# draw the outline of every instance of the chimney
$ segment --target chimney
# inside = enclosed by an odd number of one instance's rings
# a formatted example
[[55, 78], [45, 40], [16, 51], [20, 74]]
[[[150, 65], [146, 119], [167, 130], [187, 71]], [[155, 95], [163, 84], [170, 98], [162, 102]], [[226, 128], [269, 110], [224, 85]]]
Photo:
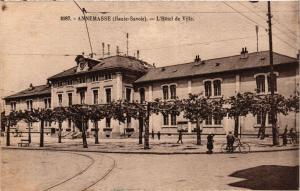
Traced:
[[156, 68], [155, 62], [154, 64], [153, 62], [153, 67]]
[[103, 59], [105, 55], [105, 44], [106, 43], [102, 42], [102, 55]]
[[117, 46], [116, 49], [116, 55], [119, 55], [120, 54], [119, 50], [119, 46]]
[[240, 57], [241, 59], [245, 59], [248, 58], [248, 52], [247, 47], [246, 47], [242, 48], [242, 49]]
[[137, 59], [139, 59], [139, 53], [140, 53], [138, 49], [137, 51]]
[[107, 54], [109, 57], [110, 53], [110, 44], [107, 44], [108, 51]]
[[34, 88], [33, 84], [31, 83], [30, 82], [29, 89], [29, 90], [33, 90]]

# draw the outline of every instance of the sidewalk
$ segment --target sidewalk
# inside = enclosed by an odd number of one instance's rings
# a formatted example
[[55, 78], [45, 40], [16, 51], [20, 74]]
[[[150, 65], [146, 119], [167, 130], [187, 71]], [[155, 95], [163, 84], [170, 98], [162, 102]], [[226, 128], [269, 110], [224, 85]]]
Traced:
[[[16, 143], [20, 142], [21, 137], [11, 137], [11, 146], [6, 148], [5, 143], [5, 137], [1, 137], [1, 147], [4, 149], [18, 149], [41, 150], [55, 150], [64, 151], [87, 152], [117, 153], [132, 154], [206, 154], [207, 149], [206, 146], [206, 137], [202, 137], [202, 145], [196, 145], [196, 140], [194, 137], [190, 137], [183, 140], [184, 144], [177, 144], [177, 137], [171, 137], [165, 136], [160, 140], [150, 138], [150, 149], [144, 151], [143, 145], [138, 145], [138, 138], [128, 138], [126, 139], [122, 138], [118, 139], [102, 138], [99, 139], [100, 144], [94, 144], [94, 138], [88, 138], [88, 148], [82, 148], [82, 139], [62, 139], [62, 143], [58, 143], [56, 137], [45, 136], [45, 143], [43, 148], [39, 147], [39, 136], [35, 134], [32, 138], [32, 142], [29, 147], [18, 147]], [[249, 144], [250, 146], [250, 152], [269, 152], [291, 150], [299, 150], [299, 145], [295, 145], [289, 144], [286, 146], [272, 146], [272, 139], [268, 138], [261, 140], [254, 137], [245, 137], [240, 140]], [[216, 137], [214, 144], [214, 153], [221, 153], [221, 145], [226, 142], [225, 137]]]

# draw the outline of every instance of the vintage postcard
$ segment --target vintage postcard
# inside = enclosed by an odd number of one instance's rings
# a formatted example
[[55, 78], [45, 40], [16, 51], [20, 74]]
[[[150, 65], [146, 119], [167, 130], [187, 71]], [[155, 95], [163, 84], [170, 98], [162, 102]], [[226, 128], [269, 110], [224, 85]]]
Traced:
[[1, 157], [0, 191], [77, 191], [178, 190], [299, 190], [299, 22], [300, 1], [87, 1], [79, 0], [57, 1], [4, 1], [0, 1], [0, 98], [1, 126], [0, 131]]

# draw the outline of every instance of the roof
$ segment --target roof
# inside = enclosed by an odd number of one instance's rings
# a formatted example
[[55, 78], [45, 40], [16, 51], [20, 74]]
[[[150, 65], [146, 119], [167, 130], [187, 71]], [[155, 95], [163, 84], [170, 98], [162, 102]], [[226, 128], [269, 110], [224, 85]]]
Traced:
[[[168, 79], [188, 77], [217, 73], [231, 71], [248, 69], [268, 66], [270, 62], [269, 61], [269, 51], [263, 51], [256, 53], [249, 53], [247, 58], [243, 58], [239, 55], [218, 58], [200, 61], [201, 62], [194, 62], [181, 64], [162, 67], [148, 69], [150, 70], [140, 78], [135, 81], [135, 83], [142, 83], [146, 82], [163, 80]], [[287, 56], [273, 52], [273, 64], [276, 65], [290, 63], [297, 63], [297, 59]]]
[[34, 96], [45, 95], [51, 95], [51, 90], [50, 86], [46, 85], [41, 85], [37, 86], [33, 86], [30, 88], [24, 90], [12, 95], [8, 96], [4, 98], [5, 100], [10, 99], [21, 98]]
[[98, 60], [90, 58], [86, 58], [86, 59], [97, 63], [87, 71], [77, 72], [76, 71], [77, 66], [73, 67], [55, 75], [47, 79], [49, 80], [53, 80], [53, 79], [65, 77], [74, 75], [79, 74], [88, 73], [96, 71], [111, 69], [117, 68], [121, 68], [134, 71], [141, 72], [145, 73], [148, 69], [148, 68], [152, 67], [152, 66], [145, 62], [134, 57], [117, 55], [118, 56], [113, 56], [104, 58]]

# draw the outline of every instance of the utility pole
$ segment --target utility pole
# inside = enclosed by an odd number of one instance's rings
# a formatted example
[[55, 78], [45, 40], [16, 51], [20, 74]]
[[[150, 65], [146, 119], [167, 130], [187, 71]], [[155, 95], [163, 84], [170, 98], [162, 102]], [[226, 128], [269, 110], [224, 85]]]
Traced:
[[271, 3], [272, 2], [268, 1], [268, 15], [267, 13], [268, 19], [268, 26], [269, 44], [269, 48], [270, 66], [270, 82], [271, 100], [271, 113], [272, 129], [273, 145], [277, 145], [279, 144], [278, 137], [278, 131], [276, 123], [277, 119], [276, 118], [275, 108], [274, 101], [274, 89], [275, 91], [274, 82], [274, 75], [273, 56], [273, 52], [272, 33], [272, 23], [271, 18], [272, 20], [271, 9]]

